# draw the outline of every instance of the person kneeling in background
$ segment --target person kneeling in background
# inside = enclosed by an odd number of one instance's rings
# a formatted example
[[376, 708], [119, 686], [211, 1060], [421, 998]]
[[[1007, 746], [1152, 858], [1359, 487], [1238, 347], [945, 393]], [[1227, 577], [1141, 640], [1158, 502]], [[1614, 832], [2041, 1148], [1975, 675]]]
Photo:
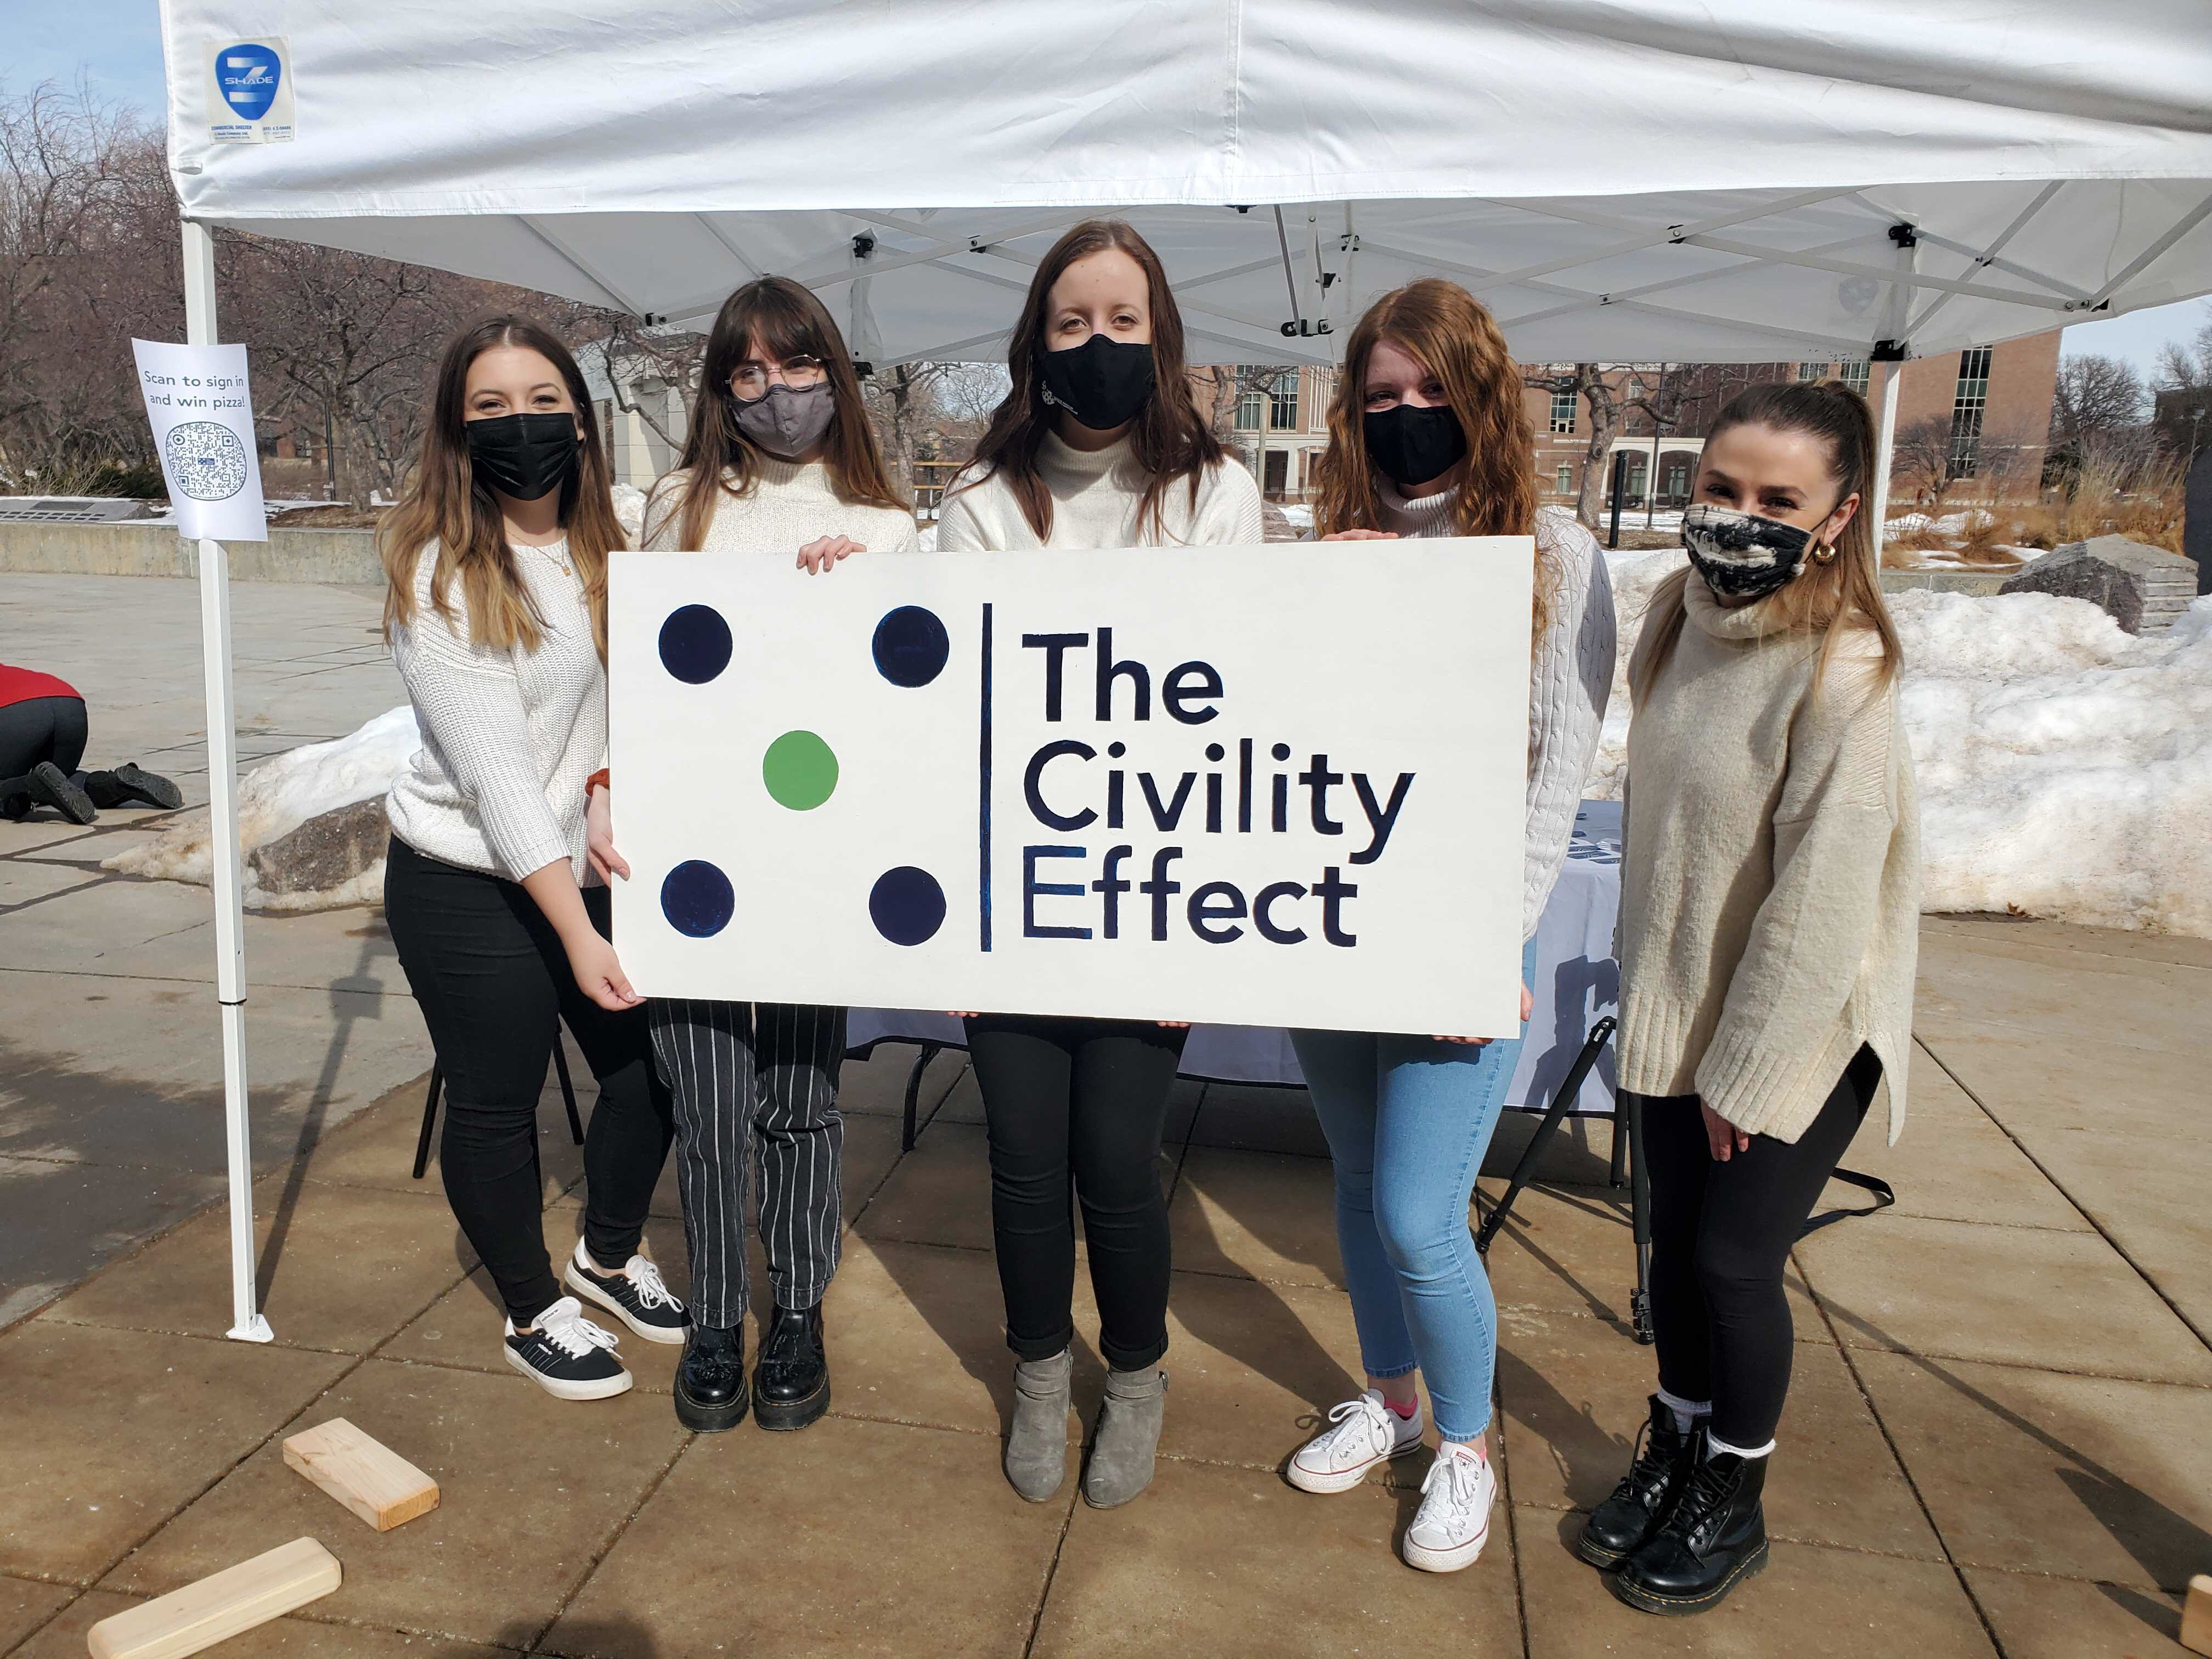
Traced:
[[173, 782], [126, 762], [118, 769], [88, 772], [78, 769], [88, 738], [88, 719], [83, 697], [64, 680], [38, 671], [0, 664], [0, 817], [21, 822], [40, 806], [52, 808], [74, 824], [90, 824], [100, 811], [136, 804], [173, 811], [182, 805], [182, 793]]

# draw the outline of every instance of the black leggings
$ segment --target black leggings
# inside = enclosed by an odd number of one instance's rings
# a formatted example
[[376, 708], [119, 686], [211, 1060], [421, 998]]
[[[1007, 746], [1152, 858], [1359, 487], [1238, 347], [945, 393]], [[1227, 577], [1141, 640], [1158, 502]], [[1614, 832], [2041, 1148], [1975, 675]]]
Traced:
[[29, 698], [0, 707], [0, 796], [26, 793], [32, 768], [50, 761], [66, 775], [76, 775], [88, 742], [88, 725], [85, 702], [79, 698], [54, 696]]
[[[611, 1012], [590, 1000], [576, 984], [555, 929], [518, 883], [434, 860], [395, 836], [390, 843], [384, 896], [386, 916], [401, 963], [422, 1012], [445, 1081], [446, 1114], [440, 1158], [445, 1188], [463, 1233], [487, 1266], [511, 1319], [523, 1327], [562, 1294], [544, 1242], [537, 1125], [538, 1106], [560, 1023], [573, 1033], [601, 1091], [585, 1140], [586, 1249], [601, 1266], [619, 1267], [637, 1249], [653, 1193], [673, 1133], [671, 1097], [654, 1073], [645, 1007]], [[583, 897], [594, 927], [609, 933], [609, 898], [605, 888], [585, 888]]]
[[1804, 1133], [1793, 1144], [1760, 1134], [1723, 1164], [1712, 1158], [1697, 1096], [1643, 1098], [1644, 1146], [1650, 1179], [1654, 1239], [1650, 1285], [1661, 1386], [1680, 1399], [1712, 1403], [1711, 1433], [1731, 1446], [1750, 1450], [1767, 1444], [1780, 1421], [1790, 1376], [1795, 1334], [1782, 1279], [1786, 1261], [1833, 1170], [1859, 1129], [1881, 1079], [1881, 1061], [1870, 1048], [1862, 1047]]
[[1023, 1360], [1047, 1359], [1069, 1346], [1074, 1334], [1072, 1308], [1075, 1251], [1071, 1186], [1081, 1203], [1091, 1281], [1101, 1316], [1100, 1352], [1113, 1368], [1134, 1370], [1156, 1363], [1167, 1348], [1166, 1313], [1171, 1267], [1167, 1208], [1158, 1173], [1164, 1116], [1188, 1031], [1144, 1022], [990, 1015], [969, 1019], [966, 1032], [988, 1124], [995, 1255], [1005, 1301], [1009, 1347]]

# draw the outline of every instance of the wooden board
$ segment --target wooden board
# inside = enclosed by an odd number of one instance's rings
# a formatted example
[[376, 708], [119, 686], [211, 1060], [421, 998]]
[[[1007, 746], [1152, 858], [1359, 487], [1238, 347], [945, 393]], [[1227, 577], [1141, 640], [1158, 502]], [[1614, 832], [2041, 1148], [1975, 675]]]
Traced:
[[2212, 1656], [2212, 1575], [2199, 1574], [2192, 1577], [2187, 1590], [2179, 1638], [2181, 1645], [2197, 1654]]
[[91, 1659], [180, 1659], [295, 1609], [340, 1588], [341, 1564], [316, 1540], [302, 1537], [143, 1604], [107, 1618], [93, 1626], [87, 1637]]
[[382, 1533], [438, 1507], [439, 1486], [418, 1468], [341, 1417], [287, 1438], [283, 1444], [284, 1462]]

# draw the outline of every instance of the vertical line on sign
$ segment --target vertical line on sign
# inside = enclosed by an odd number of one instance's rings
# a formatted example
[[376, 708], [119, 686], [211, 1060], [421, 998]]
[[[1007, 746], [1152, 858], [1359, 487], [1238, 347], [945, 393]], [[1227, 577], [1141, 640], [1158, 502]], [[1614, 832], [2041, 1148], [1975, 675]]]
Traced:
[[987, 602], [981, 607], [979, 738], [980, 799], [979, 804], [979, 906], [981, 951], [988, 953], [992, 948], [991, 909], [991, 834], [993, 668], [992, 652], [993, 605]]
[[1238, 832], [1247, 834], [1252, 831], [1252, 799], [1254, 740], [1248, 737], [1239, 740]]

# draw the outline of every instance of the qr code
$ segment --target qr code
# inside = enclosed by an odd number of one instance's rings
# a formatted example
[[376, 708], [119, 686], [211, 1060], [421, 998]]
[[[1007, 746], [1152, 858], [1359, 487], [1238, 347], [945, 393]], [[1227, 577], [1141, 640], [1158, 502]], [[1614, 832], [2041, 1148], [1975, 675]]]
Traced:
[[164, 445], [167, 474], [173, 484], [195, 501], [220, 501], [236, 495], [246, 484], [247, 455], [239, 439], [228, 427], [215, 422], [190, 422], [173, 428]]

